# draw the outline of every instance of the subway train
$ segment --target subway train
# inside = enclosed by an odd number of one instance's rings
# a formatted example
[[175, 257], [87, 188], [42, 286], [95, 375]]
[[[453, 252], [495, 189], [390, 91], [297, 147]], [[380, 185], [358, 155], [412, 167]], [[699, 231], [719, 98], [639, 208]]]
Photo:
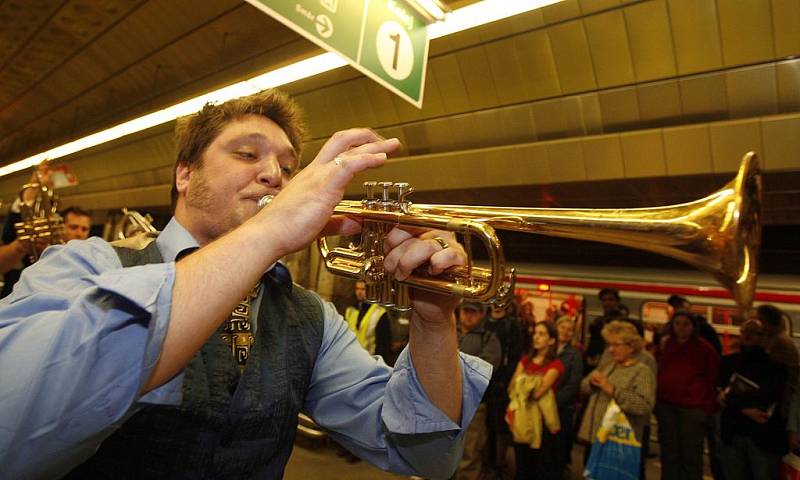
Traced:
[[[515, 292], [518, 302], [531, 302], [537, 319], [557, 316], [558, 309], [563, 309], [576, 318], [582, 328], [578, 329], [584, 342], [588, 339], [587, 324], [604, 312], [598, 296], [599, 289], [610, 287], [619, 290], [622, 304], [628, 307], [631, 317], [641, 319], [646, 328], [646, 341], [652, 341], [654, 332], [668, 320], [666, 299], [673, 294], [684, 296], [690, 301], [695, 312], [706, 317], [718, 332], [724, 348], [728, 352], [735, 349], [741, 320], [731, 295], [707, 274], [691, 270], [663, 270], [576, 265], [526, 264], [519, 265]], [[786, 331], [800, 347], [800, 278], [790, 275], [760, 274], [758, 281], [754, 307], [768, 303], [781, 308], [787, 315]]]

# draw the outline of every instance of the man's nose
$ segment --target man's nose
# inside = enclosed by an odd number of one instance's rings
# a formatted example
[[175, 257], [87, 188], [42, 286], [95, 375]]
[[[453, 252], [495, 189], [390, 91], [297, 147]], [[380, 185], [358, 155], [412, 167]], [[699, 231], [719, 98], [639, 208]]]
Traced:
[[261, 168], [258, 173], [258, 182], [273, 187], [280, 187], [282, 182], [281, 168], [278, 159], [274, 156], [268, 156], [262, 163]]

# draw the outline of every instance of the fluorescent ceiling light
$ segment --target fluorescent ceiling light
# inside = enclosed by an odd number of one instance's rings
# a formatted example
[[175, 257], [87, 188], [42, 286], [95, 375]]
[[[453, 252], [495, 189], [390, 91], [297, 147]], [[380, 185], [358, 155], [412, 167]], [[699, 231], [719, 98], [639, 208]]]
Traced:
[[[231, 99], [249, 95], [268, 88], [273, 88], [347, 65], [347, 61], [335, 53], [327, 52], [295, 63], [197, 97], [73, 141], [0, 168], [0, 177], [40, 164], [45, 159], [51, 160], [66, 156], [175, 119], [199, 111], [206, 103], [221, 103]], [[445, 14], [445, 21], [435, 23], [428, 26], [428, 37], [433, 39], [448, 35], [558, 2], [558, 0], [485, 0]], [[417, 3], [429, 3], [423, 0]]]
[[445, 20], [446, 13], [452, 11], [443, 4], [442, 4], [440, 0], [406, 0], [409, 5], [420, 13], [428, 22], [432, 22]]
[[446, 15], [444, 22], [435, 23], [428, 26], [428, 37], [433, 39], [448, 35], [506, 18], [562, 1], [560, 0], [485, 0], [454, 11]]

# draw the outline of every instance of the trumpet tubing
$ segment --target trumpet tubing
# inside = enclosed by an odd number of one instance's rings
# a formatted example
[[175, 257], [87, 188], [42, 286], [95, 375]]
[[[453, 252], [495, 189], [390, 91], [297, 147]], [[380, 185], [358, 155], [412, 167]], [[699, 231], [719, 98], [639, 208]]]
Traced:
[[[342, 201], [333, 213], [360, 217], [364, 220], [361, 242], [348, 248], [328, 248], [326, 239], [320, 239], [319, 246], [327, 268], [333, 273], [366, 281], [371, 300], [402, 310], [409, 309], [408, 288], [416, 288], [483, 301], [513, 294], [513, 274], [506, 267], [502, 249], [495, 230], [509, 230], [567, 238], [596, 241], [639, 249], [675, 258], [713, 275], [731, 294], [744, 314], [753, 302], [758, 269], [757, 256], [760, 240], [761, 179], [756, 155], [751, 151], [744, 156], [736, 178], [721, 189], [705, 197], [689, 203], [651, 208], [616, 209], [559, 209], [413, 204], [406, 199], [413, 190], [406, 183], [366, 182], [367, 198], [361, 201]], [[489, 268], [473, 267], [471, 260], [467, 266], [453, 269], [436, 278], [419, 271], [402, 282], [387, 277], [383, 269], [383, 236], [396, 225], [414, 226], [441, 229], [463, 234], [467, 244], [473, 236], [481, 241], [489, 254]], [[383, 189], [380, 199], [374, 196], [376, 185]], [[392, 189], [397, 189], [397, 198], [391, 198]]]
[[[42, 182], [24, 184], [19, 193], [21, 221], [15, 224], [17, 239], [25, 245], [28, 252], [28, 257], [31, 263], [36, 262], [46, 246], [64, 243], [63, 238], [63, 225], [61, 217], [58, 213], [58, 196]], [[33, 190], [33, 197], [26, 199], [26, 194], [29, 190]]]

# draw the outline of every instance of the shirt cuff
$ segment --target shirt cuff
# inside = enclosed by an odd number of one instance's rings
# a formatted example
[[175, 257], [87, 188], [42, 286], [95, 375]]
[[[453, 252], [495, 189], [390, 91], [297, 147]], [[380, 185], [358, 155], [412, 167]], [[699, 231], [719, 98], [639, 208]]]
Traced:
[[469, 425], [479, 405], [491, 377], [492, 367], [489, 363], [477, 357], [459, 352], [463, 388], [461, 421], [459, 425], [430, 402], [425, 393], [416, 374], [407, 346], [401, 353], [395, 365], [394, 372], [386, 388], [382, 419], [389, 432], [397, 434], [418, 434], [445, 431], [453, 431], [457, 433]]

